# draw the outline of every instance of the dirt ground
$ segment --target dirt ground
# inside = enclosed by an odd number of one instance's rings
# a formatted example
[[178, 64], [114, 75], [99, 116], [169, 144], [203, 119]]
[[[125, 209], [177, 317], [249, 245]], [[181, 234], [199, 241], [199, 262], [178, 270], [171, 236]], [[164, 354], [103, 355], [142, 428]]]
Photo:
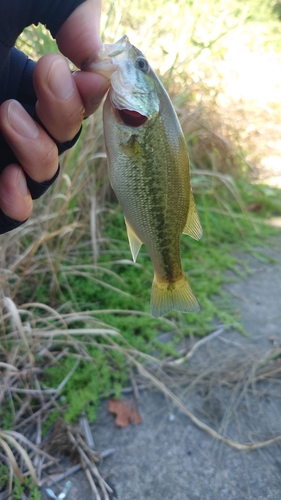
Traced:
[[[107, 402], [103, 402], [98, 418], [92, 427], [96, 450], [114, 448], [115, 452], [105, 459], [99, 469], [114, 491], [110, 499], [129, 500], [281, 500], [281, 440], [256, 450], [239, 451], [212, 437], [193, 423], [170, 399], [159, 392], [145, 390], [140, 392], [138, 405], [142, 420], [142, 424], [120, 429], [115, 426], [114, 417], [107, 412]], [[184, 384], [184, 372], [180, 373], [180, 385], [173, 389], [189, 410], [203, 422], [222, 435], [236, 442], [245, 443], [268, 440], [281, 434], [281, 378], [274, 374], [257, 379], [253, 377], [253, 368], [265, 358], [268, 352], [276, 353], [281, 347], [281, 231], [279, 236], [273, 238], [267, 247], [256, 249], [259, 253], [238, 255], [249, 264], [243, 278], [229, 272], [229, 281], [224, 288], [224, 294], [241, 314], [241, 321], [249, 336], [244, 336], [233, 328], [226, 330], [199, 347], [190, 362], [190, 370], [195, 374], [191, 382], [188, 378]], [[94, 498], [84, 473], [80, 471], [71, 478], [72, 488], [66, 500], [88, 500]], [[48, 498], [43, 491], [43, 500]], [[203, 382], [200, 374], [205, 373]], [[54, 488], [58, 494], [60, 488]]]

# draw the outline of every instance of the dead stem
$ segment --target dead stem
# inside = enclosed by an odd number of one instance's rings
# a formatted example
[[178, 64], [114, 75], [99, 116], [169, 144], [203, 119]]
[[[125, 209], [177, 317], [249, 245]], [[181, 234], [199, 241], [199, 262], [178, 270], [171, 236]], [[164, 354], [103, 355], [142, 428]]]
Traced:
[[245, 450], [253, 450], [262, 448], [271, 444], [277, 441], [281, 440], [281, 435], [280, 435], [268, 440], [255, 443], [240, 443], [226, 438], [205, 424], [200, 420], [190, 411], [186, 407], [178, 397], [171, 391], [159, 380], [142, 365], [135, 360], [133, 362], [137, 367], [139, 371], [145, 378], [149, 378], [153, 383], [161, 392], [167, 396], [184, 412], [196, 426], [204, 431], [212, 437], [228, 445], [231, 447], [240, 451]]
[[[99, 486], [103, 494], [105, 500], [110, 500], [106, 492], [112, 493], [113, 491], [100, 475], [100, 474], [93, 460], [91, 460], [82, 447], [78, 442], [78, 441], [73, 434], [69, 426], [67, 426], [67, 434], [71, 443], [73, 444], [74, 448], [78, 451], [82, 465], [85, 467], [85, 473], [88, 469], [87, 477], [89, 481], [89, 474], [93, 476], [97, 479]], [[81, 443], [81, 436], [79, 440]], [[99, 492], [94, 493], [97, 495]], [[100, 498], [99, 496], [96, 498]], [[92, 488], [92, 482], [91, 485]]]
[[[197, 427], [203, 430], [212, 437], [230, 446], [231, 447], [240, 451], [245, 450], [253, 450], [265, 447], [277, 441], [281, 440], [281, 434], [271, 439], [254, 443], [240, 443], [230, 439], [226, 438], [221, 434], [217, 432], [197, 418], [192, 412], [188, 410], [181, 400], [162, 382], [152, 373], [152, 371], [145, 368], [144, 364], [141, 364], [133, 354], [134, 353], [127, 350], [126, 354], [132, 365], [136, 367], [141, 375], [152, 382], [154, 386], [158, 388], [161, 392], [170, 398], [190, 419]], [[119, 345], [115, 343], [113, 338], [109, 336], [108, 341], [119, 351], [125, 353], [123, 349]], [[257, 371], [257, 366], [252, 364], [252, 367], [250, 371], [250, 376], [253, 381], [253, 374]], [[220, 329], [214, 332], [216, 337], [218, 334], [217, 332], [221, 333]], [[269, 358], [269, 353], [264, 357]], [[266, 363], [263, 359], [263, 365]], [[201, 378], [204, 374], [200, 374]], [[167, 366], [169, 366], [168, 362]]]

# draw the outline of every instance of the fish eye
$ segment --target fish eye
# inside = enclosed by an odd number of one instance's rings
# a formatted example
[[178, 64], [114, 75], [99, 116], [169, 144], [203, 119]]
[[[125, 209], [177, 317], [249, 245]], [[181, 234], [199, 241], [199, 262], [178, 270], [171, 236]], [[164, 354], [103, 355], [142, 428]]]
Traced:
[[142, 71], [144, 72], [148, 72], [149, 68], [149, 65], [147, 61], [144, 57], [138, 57], [136, 60], [137, 67]]

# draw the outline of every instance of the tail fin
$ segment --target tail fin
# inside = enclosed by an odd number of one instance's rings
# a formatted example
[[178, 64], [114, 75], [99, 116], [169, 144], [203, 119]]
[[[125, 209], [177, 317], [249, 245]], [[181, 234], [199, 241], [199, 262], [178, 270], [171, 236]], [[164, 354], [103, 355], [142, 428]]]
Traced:
[[174, 283], [164, 282], [158, 282], [155, 277], [152, 285], [151, 300], [151, 314], [155, 317], [163, 316], [171, 310], [175, 309], [182, 312], [190, 313], [199, 312], [200, 307], [192, 291], [187, 278], [184, 274], [181, 279]]

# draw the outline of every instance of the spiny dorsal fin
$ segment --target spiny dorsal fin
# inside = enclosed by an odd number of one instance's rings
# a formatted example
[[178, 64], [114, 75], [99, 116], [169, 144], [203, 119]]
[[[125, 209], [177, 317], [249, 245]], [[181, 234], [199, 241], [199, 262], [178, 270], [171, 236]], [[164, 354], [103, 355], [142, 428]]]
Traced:
[[192, 190], [190, 193], [190, 201], [188, 214], [186, 224], [183, 230], [183, 234], [186, 234], [197, 240], [199, 240], [202, 236], [203, 232], [199, 217], [197, 212], [193, 195]]
[[135, 261], [136, 263], [137, 256], [142, 245], [142, 243], [124, 216], [126, 225], [128, 238], [131, 251], [134, 263]]

